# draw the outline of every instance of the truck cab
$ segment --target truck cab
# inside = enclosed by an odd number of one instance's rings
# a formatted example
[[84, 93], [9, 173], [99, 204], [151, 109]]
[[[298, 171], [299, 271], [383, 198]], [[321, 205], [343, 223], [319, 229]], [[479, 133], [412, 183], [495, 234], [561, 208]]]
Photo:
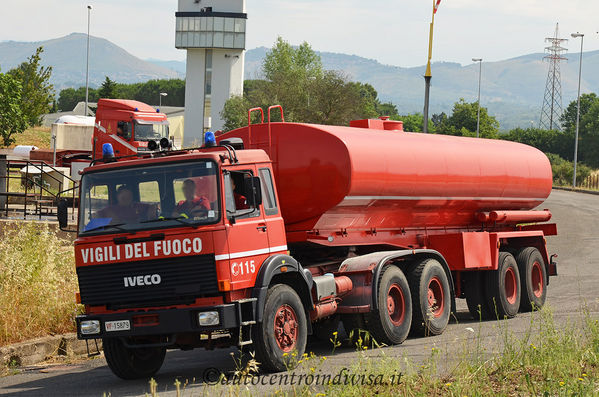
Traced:
[[161, 142], [170, 142], [169, 125], [166, 115], [146, 104], [138, 101], [118, 99], [99, 99], [96, 114], [96, 119], [92, 142], [93, 159], [98, 159], [102, 157], [102, 148], [105, 143], [110, 143], [113, 147], [116, 156], [134, 155], [140, 150], [147, 150], [154, 145], [159, 146]]
[[[86, 314], [77, 318], [79, 337], [84, 339], [103, 338], [108, 362], [118, 360], [119, 352], [130, 347], [160, 346], [156, 351], [177, 347], [182, 349], [228, 343], [236, 344], [251, 341], [249, 331], [256, 318], [255, 286], [261, 283], [258, 277], [273, 277], [260, 267], [269, 258], [280, 256], [277, 263], [285, 262], [287, 250], [283, 220], [280, 213], [270, 158], [261, 150], [232, 151], [216, 148], [198, 151], [175, 153], [159, 158], [145, 158], [94, 165], [83, 172], [81, 183], [78, 234], [75, 247], [80, 302], [85, 305]], [[126, 378], [138, 377], [138, 363], [125, 371], [116, 372], [120, 376]], [[119, 363], [110, 367], [119, 369]]]

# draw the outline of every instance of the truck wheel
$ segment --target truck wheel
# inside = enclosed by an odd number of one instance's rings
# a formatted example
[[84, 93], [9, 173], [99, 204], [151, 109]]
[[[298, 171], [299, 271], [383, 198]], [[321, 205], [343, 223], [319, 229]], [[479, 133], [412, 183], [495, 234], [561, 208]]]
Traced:
[[254, 344], [257, 360], [266, 371], [279, 372], [292, 368], [296, 365], [296, 360], [302, 356], [305, 350], [307, 338], [307, 321], [303, 305], [297, 293], [288, 285], [278, 284], [269, 289], [266, 299], [262, 323], [257, 324], [254, 328]]
[[440, 335], [446, 328], [449, 321], [451, 309], [451, 292], [449, 282], [446, 274], [440, 262], [434, 259], [425, 259], [409, 272], [408, 277], [412, 299], [413, 314], [412, 327], [412, 333], [419, 336]]
[[547, 288], [546, 279], [547, 281], [546, 269], [542, 255], [537, 248], [532, 247], [528, 247], [521, 250], [516, 257], [516, 261], [520, 270], [520, 277], [522, 293], [520, 307], [520, 311], [527, 312], [541, 308], [545, 303]]
[[496, 318], [501, 319], [505, 317], [512, 318], [516, 316], [519, 310], [521, 297], [520, 276], [517, 263], [513, 255], [507, 252], [500, 252], [498, 260], [498, 269], [494, 271], [486, 271], [487, 304], [492, 313]]
[[468, 308], [470, 313], [474, 320], [480, 321], [483, 320], [488, 320], [492, 318], [492, 313], [487, 304], [485, 289], [484, 273], [480, 271], [464, 272], [465, 280], [465, 295]]
[[394, 266], [389, 266], [383, 270], [379, 279], [377, 295], [378, 310], [371, 311], [367, 316], [366, 321], [368, 329], [371, 333], [377, 343], [383, 343], [389, 345], [402, 343], [407, 338], [412, 321], [412, 301], [408, 282], [403, 272], [398, 268]]
[[109, 367], [115, 375], [123, 379], [128, 380], [148, 378], [154, 375], [162, 367], [166, 352], [166, 347], [151, 347], [127, 348], [119, 338], [103, 338], [102, 343], [106, 361]]

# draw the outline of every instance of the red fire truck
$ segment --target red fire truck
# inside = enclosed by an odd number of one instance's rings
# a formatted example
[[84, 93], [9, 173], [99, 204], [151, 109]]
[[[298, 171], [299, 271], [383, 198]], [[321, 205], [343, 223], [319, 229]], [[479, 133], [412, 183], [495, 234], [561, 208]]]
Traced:
[[[379, 343], [400, 344], [411, 334], [436, 335], [444, 332], [457, 298], [465, 298], [475, 319], [508, 318], [544, 305], [550, 275], [556, 275], [556, 262], [547, 250], [545, 236], [558, 234], [549, 210], [532, 210], [543, 203], [551, 191], [552, 177], [549, 161], [542, 152], [525, 145], [504, 141], [404, 132], [400, 122], [383, 119], [354, 121], [349, 127], [273, 122], [269, 119], [216, 137], [208, 133], [204, 148], [144, 152], [135, 157], [99, 160], [82, 172], [78, 232], [75, 248], [80, 302], [85, 305], [85, 314], [77, 317], [77, 332], [80, 339], [102, 339], [106, 359], [114, 374], [125, 379], [149, 377], [160, 369], [167, 350], [251, 345], [264, 370], [281, 371], [291, 364], [292, 352], [304, 353], [308, 334], [329, 335], [342, 322], [345, 329], [367, 329]], [[63, 205], [58, 218], [63, 228], [67, 221]]]

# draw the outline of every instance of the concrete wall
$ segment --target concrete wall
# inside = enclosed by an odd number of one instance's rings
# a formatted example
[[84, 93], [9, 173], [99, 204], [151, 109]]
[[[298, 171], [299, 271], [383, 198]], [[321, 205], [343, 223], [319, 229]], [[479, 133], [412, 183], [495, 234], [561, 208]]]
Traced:
[[91, 151], [94, 126], [85, 126], [69, 124], [52, 124], [52, 136], [56, 136], [56, 150], [82, 150]]

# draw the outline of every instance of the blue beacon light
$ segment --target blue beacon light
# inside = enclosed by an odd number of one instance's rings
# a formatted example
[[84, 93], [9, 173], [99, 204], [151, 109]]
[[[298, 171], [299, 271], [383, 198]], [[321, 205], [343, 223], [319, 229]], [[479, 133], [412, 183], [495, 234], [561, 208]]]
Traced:
[[216, 140], [214, 132], [209, 131], [205, 133], [204, 138], [204, 145], [207, 147], [211, 147], [216, 146]]
[[110, 158], [114, 157], [114, 151], [113, 147], [111, 143], [104, 143], [102, 146], [102, 153], [104, 158]]

